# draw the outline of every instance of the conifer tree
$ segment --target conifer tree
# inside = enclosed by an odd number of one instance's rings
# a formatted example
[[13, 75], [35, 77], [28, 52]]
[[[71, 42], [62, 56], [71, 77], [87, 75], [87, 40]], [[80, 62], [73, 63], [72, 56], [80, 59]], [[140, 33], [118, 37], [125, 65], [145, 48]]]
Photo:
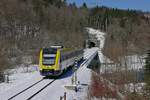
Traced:
[[146, 97], [150, 98], [150, 50], [148, 50], [148, 51], [145, 64], [145, 72], [144, 77], [146, 85], [145, 89], [146, 95]]
[[84, 2], [82, 6], [83, 8], [87, 8], [87, 6], [85, 2]]
[[145, 72], [148, 74], [150, 74], [150, 51], [149, 49], [147, 55], [146, 59]]

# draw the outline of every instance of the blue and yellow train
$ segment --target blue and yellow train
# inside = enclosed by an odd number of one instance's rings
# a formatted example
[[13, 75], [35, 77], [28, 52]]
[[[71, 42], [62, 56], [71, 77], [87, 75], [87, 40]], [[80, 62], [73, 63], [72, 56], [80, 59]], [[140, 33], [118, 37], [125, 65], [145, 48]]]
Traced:
[[42, 76], [58, 76], [62, 74], [66, 69], [67, 71], [67, 68], [73, 66], [75, 62], [75, 61], [79, 61], [83, 59], [83, 49], [71, 49], [56, 47], [55, 46], [53, 47], [41, 49], [40, 53], [40, 57], [39, 62], [40, 72]]

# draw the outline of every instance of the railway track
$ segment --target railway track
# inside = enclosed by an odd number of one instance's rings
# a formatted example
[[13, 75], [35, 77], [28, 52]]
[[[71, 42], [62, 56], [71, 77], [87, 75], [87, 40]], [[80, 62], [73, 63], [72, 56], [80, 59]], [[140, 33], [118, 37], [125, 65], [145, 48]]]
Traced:
[[39, 93], [51, 84], [56, 80], [54, 80], [50, 82], [38, 91], [29, 97], [27, 100], [30, 100]]
[[37, 95], [43, 90], [46, 88], [56, 80], [57, 79], [51, 80], [46, 79], [42, 79], [37, 82], [29, 86], [21, 91], [7, 99], [10, 100], [14, 100], [12, 99], [16, 100], [20, 100], [21, 97], [22, 99], [23, 100], [30, 100]]

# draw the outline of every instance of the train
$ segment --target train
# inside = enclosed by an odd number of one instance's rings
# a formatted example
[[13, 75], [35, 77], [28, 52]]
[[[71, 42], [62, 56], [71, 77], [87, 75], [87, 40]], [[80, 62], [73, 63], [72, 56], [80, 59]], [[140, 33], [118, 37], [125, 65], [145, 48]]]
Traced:
[[44, 48], [40, 50], [39, 65], [40, 74], [43, 76], [58, 76], [62, 75], [62, 73], [66, 71], [69, 67], [71, 67], [76, 63], [74, 62], [79, 62], [83, 60], [83, 51], [84, 53], [83, 49], [76, 49], [68, 48], [64, 48], [61, 46], [52, 46], [48, 48]]

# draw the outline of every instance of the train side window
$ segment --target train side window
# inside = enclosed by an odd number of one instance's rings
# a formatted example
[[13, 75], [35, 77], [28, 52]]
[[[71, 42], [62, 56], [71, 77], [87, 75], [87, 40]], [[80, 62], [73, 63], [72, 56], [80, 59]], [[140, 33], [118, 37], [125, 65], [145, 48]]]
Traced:
[[61, 58], [63, 62], [64, 59], [65, 60], [64, 54]]

